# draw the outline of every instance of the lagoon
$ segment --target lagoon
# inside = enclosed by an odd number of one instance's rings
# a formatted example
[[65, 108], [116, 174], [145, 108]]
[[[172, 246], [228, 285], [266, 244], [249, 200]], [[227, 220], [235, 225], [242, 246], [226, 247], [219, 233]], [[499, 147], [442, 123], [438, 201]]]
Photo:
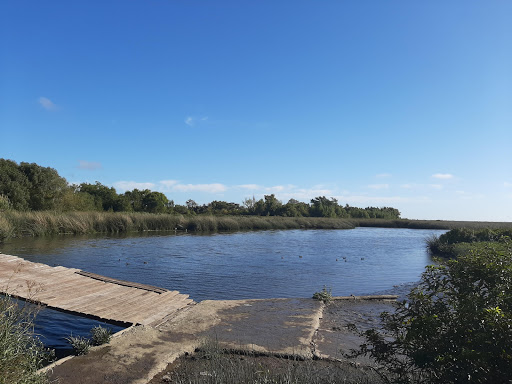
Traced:
[[[308, 297], [325, 286], [330, 287], [335, 296], [380, 293], [403, 293], [420, 278], [425, 266], [433, 262], [426, 250], [425, 239], [433, 234], [439, 235], [447, 231], [385, 228], [357, 228], [348, 230], [278, 230], [247, 232], [205, 234], [177, 233], [171, 232], [116, 236], [108, 235], [81, 237], [67, 236], [14, 239], [0, 246], [0, 252], [19, 256], [31, 261], [52, 265], [61, 265], [120, 279], [158, 286], [188, 294], [196, 301], [202, 300]], [[91, 321], [45, 310], [38, 320], [38, 331], [48, 339], [44, 343], [62, 349], [62, 338], [71, 334], [86, 334], [91, 327]]]

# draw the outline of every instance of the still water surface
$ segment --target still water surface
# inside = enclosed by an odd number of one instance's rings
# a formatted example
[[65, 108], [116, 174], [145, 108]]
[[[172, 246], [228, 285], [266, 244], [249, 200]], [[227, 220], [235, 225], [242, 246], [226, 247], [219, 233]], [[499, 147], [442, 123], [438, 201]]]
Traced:
[[[75, 237], [63, 236], [55, 238], [21, 239], [0, 246], [0, 252], [16, 255], [35, 262], [76, 268], [115, 278], [158, 286], [188, 294], [196, 301], [208, 299], [232, 299], [286, 297], [309, 297], [325, 285], [332, 288], [333, 295], [358, 295], [392, 290], [394, 286], [398, 286], [417, 281], [424, 269], [431, 261], [425, 247], [425, 239], [432, 234], [440, 235], [446, 231], [378, 228], [357, 228], [350, 230], [283, 230], [204, 235], [157, 233], [134, 237], [125, 236]], [[46, 343], [53, 346], [60, 343], [55, 335], [84, 334], [92, 327], [90, 320], [83, 320], [77, 329], [72, 328], [77, 321], [74, 317], [45, 310], [38, 331], [47, 337]], [[54, 333], [48, 337], [48, 327]]]

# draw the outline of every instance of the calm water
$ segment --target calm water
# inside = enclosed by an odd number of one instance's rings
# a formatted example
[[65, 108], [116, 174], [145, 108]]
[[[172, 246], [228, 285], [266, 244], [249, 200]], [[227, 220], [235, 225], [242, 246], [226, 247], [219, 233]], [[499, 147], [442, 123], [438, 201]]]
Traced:
[[[189, 294], [194, 300], [287, 297], [309, 297], [324, 286], [332, 287], [333, 295], [358, 295], [392, 290], [394, 286], [402, 286], [418, 280], [425, 266], [432, 262], [425, 249], [425, 239], [432, 234], [440, 234], [446, 231], [375, 228], [357, 228], [352, 230], [286, 230], [204, 235], [180, 234], [152, 234], [136, 237], [65, 237], [15, 240], [0, 247], [0, 252], [16, 255], [35, 262], [77, 268], [111, 277], [163, 287]], [[84, 334], [92, 327], [89, 321], [45, 310], [39, 332], [48, 337], [47, 344], [54, 346], [61, 343], [56, 335]], [[53, 333], [48, 336], [49, 328]]]

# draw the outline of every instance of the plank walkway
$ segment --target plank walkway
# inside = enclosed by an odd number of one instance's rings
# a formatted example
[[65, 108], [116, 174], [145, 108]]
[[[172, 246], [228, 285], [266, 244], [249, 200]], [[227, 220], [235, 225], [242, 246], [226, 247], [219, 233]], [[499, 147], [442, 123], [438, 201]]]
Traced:
[[178, 311], [194, 303], [187, 295], [157, 287], [110, 278], [76, 269], [59, 266], [53, 267], [43, 264], [31, 262], [18, 257], [0, 253], [0, 292], [19, 298], [41, 304], [62, 311], [105, 321], [130, 324], [157, 325]]

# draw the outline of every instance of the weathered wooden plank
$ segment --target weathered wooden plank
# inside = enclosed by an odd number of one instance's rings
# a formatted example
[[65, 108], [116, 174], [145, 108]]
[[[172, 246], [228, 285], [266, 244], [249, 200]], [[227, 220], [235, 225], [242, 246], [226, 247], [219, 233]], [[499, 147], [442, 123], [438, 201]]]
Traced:
[[117, 297], [125, 293], [124, 287], [111, 284], [106, 284], [105, 288], [96, 295], [94, 297], [94, 301], [85, 304], [75, 299], [70, 302], [66, 301], [62, 303], [68, 309], [73, 310], [77, 310], [77, 308], [81, 308], [81, 310], [87, 310], [97, 308], [99, 309], [106, 305], [106, 303], [112, 302]]
[[143, 302], [136, 306], [128, 308], [123, 312], [123, 316], [132, 317], [134, 316], [138, 317], [143, 316], [148, 316], [158, 312], [160, 307], [165, 304], [174, 300], [179, 300], [179, 292], [175, 291], [168, 291], [170, 292], [154, 297], [148, 298]]
[[169, 316], [170, 312], [179, 310], [193, 302], [187, 295], [183, 295], [178, 292], [148, 285], [120, 280], [61, 266], [53, 267], [44, 264], [29, 262], [14, 256], [0, 254], [0, 292], [13, 293], [19, 297], [42, 303], [51, 307], [65, 311], [118, 322], [145, 323], [157, 322]]
[[56, 284], [50, 289], [44, 290], [36, 295], [36, 299], [38, 299], [42, 301], [49, 300], [53, 298], [65, 298], [69, 301], [73, 301], [80, 297], [88, 295], [94, 293], [98, 293], [105, 289], [104, 287], [99, 284], [92, 282], [83, 283], [72, 280], [74, 281], [69, 281], [64, 285]]
[[154, 316], [158, 316], [161, 312], [166, 312], [168, 307], [180, 307], [187, 304], [190, 299], [182, 297], [175, 297], [174, 300], [170, 300], [164, 303], [160, 302], [153, 302], [153, 307], [149, 309], [147, 308], [140, 308], [142, 309], [133, 308], [130, 312], [123, 314], [128, 318], [132, 319], [135, 323], [142, 323], [149, 318]]
[[[116, 315], [122, 318], [128, 318], [124, 313], [128, 308], [132, 309], [137, 307], [141, 303], [141, 299], [139, 295], [130, 294], [129, 296], [125, 296], [114, 301], [110, 305], [103, 308], [94, 311], [100, 316], [112, 316]], [[141, 290], [142, 293], [146, 293], [149, 299], [146, 300], [151, 300], [151, 296], [157, 295], [155, 293]]]
[[166, 289], [149, 285], [121, 280], [107, 277], [88, 272], [80, 271], [76, 274], [85, 276], [105, 282], [107, 282], [125, 286], [130, 287], [152, 291], [158, 293], [163, 293], [169, 290]]
[[176, 302], [172, 303], [172, 305], [165, 306], [162, 310], [151, 316], [147, 317], [143, 320], [140, 323], [144, 325], [148, 325], [162, 318], [171, 312], [174, 311], [181, 309], [185, 307], [190, 303], [192, 302], [192, 300], [187, 298], [184, 298]]

